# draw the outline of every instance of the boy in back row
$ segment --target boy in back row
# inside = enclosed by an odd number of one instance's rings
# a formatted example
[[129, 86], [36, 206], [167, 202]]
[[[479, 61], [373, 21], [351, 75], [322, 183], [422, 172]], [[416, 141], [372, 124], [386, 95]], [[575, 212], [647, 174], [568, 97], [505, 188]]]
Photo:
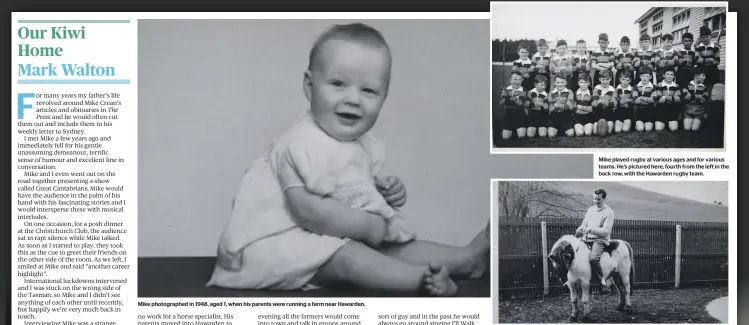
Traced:
[[[703, 26], [700, 30], [700, 43], [692, 50], [693, 36], [688, 32], [682, 36], [683, 50], [672, 50], [673, 36], [669, 34], [663, 36], [663, 48], [658, 51], [651, 49], [649, 35], [640, 36], [640, 49], [635, 52], [629, 49], [630, 39], [624, 35], [620, 42], [621, 48], [614, 52], [608, 51], [608, 34], [599, 34], [599, 47], [588, 60], [584, 39], [576, 43], [577, 54], [569, 55], [566, 41], [560, 40], [557, 45], [557, 53], [549, 55], [547, 42], [543, 39], [538, 42], [539, 53], [527, 60], [527, 46], [521, 45], [519, 52], [521, 59], [515, 62], [510, 78], [511, 85], [503, 91], [501, 102], [506, 104], [507, 110], [503, 130], [503, 138], [508, 139], [514, 130], [519, 138], [535, 136], [537, 130], [540, 137], [554, 137], [560, 130], [569, 136], [593, 135], [598, 133], [597, 121], [604, 120], [607, 125], [602, 132], [629, 132], [633, 120], [637, 131], [665, 130], [666, 124], [672, 132], [678, 130], [680, 119], [685, 130], [697, 130], [704, 118], [705, 108], [712, 85], [718, 82], [719, 46], [710, 40], [710, 29]], [[589, 74], [591, 69], [595, 73], [592, 79]], [[529, 60], [529, 66], [522, 69]], [[551, 83], [555, 87], [550, 91]]]

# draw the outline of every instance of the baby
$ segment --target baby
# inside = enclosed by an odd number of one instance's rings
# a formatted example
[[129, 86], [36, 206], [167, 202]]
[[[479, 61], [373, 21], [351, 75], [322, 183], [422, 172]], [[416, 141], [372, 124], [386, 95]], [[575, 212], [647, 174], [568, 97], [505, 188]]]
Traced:
[[309, 65], [303, 76], [304, 93], [311, 108], [279, 139], [266, 152], [245, 175], [234, 205], [231, 218], [220, 239], [216, 267], [208, 285], [239, 289], [291, 290], [345, 284], [367, 289], [437, 296], [454, 296], [458, 287], [451, 277], [478, 277], [483, 274], [489, 249], [488, 226], [466, 246], [456, 247], [414, 239], [415, 235], [396, 209], [405, 203], [405, 187], [397, 177], [377, 177], [385, 161], [383, 144], [367, 133], [377, 121], [389, 89], [392, 60], [389, 48], [381, 34], [369, 26], [357, 23], [335, 26], [320, 36], [310, 52]]

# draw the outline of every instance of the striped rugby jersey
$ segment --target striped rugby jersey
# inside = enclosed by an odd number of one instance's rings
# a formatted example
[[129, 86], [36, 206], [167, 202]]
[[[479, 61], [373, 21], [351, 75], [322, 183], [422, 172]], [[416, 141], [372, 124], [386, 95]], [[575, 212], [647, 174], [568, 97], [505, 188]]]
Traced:
[[527, 58], [525, 60], [521, 59], [516, 59], [518, 60], [513, 61], [513, 69], [514, 71], [516, 67], [518, 71], [519, 71], [524, 74], [529, 73], [533, 65], [533, 61], [531, 59]]
[[[678, 55], [678, 51], [672, 49], [666, 50], [661, 50], [657, 52], [659, 59], [658, 65], [659, 71], [663, 71], [669, 67], [675, 67], [677, 62], [676, 61]], [[668, 60], [674, 60], [673, 64], [668, 64]]]
[[694, 67], [696, 62], [696, 53], [693, 49], [689, 48], [691, 49], [682, 49], [678, 51], [678, 55], [680, 63], [679, 66], [688, 69], [690, 69]]
[[[637, 89], [631, 86], [631, 84], [624, 87], [620, 84], [616, 88], [617, 97], [619, 98], [621, 107], [628, 107], [632, 105], [637, 96]], [[625, 99], [630, 101], [622, 103]]]
[[[720, 49], [720, 45], [710, 42], [710, 44], [706, 44], [702, 43], [698, 44], [695, 48], [695, 52], [697, 57], [705, 59], [706, 58], [711, 58], [720, 63], [720, 55], [719, 53]], [[696, 64], [696, 58], [695, 61]]]
[[620, 47], [615, 54], [615, 61], [617, 70], [621, 70], [624, 69], [623, 64], [633, 64], [634, 59], [635, 57], [635, 53], [631, 50], [624, 52]]
[[518, 97], [518, 99], [524, 102], [526, 93], [522, 87], [515, 88], [511, 85], [507, 87], [507, 88], [503, 90], [502, 97], [502, 101], [505, 105], [505, 107], [509, 109], [514, 108], [523, 108], [522, 106], [518, 106], [512, 98], [513, 97]]
[[585, 70], [582, 70], [583, 71], [587, 71], [589, 62], [588, 55], [586, 54], [579, 54], [577, 53], [572, 57], [573, 61], [574, 70], [577, 71], [581, 71], [581, 67], [582, 68], [585, 67]]
[[[657, 88], [649, 80], [646, 84], [642, 81], [640, 81], [637, 85], [637, 91], [639, 95], [638, 97], [653, 98], [657, 90]], [[652, 103], [643, 103], [643, 105], [652, 105]]]
[[[583, 89], [582, 88], [577, 90], [575, 97], [575, 104], [580, 106], [591, 107], [592, 103], [593, 97], [591, 93], [587, 88]], [[580, 110], [579, 107], [576, 111], [576, 113], [582, 114], [586, 114], [590, 112]]]
[[693, 79], [689, 84], [685, 91], [690, 93], [691, 97], [689, 101], [691, 103], [701, 103], [706, 101], [707, 90], [705, 85], [702, 83], [697, 84]]
[[551, 92], [549, 96], [550, 110], [557, 110], [553, 105], [558, 102], [565, 105], [566, 110], [572, 109], [574, 101], [574, 98], [571, 90], [567, 88], [561, 91], [555, 87]]
[[650, 66], [652, 70], [653, 67], [654, 69], [655, 64], [656, 52], [651, 49], [646, 49], [648, 50], [639, 50], [636, 54], [635, 56], [640, 60], [640, 69], [637, 71], [641, 71], [642, 67], [645, 66]]
[[544, 74], [549, 74], [550, 70], [549, 66], [551, 62], [551, 54], [547, 52], [546, 54], [542, 55], [538, 52], [536, 53], [535, 53], [531, 59], [535, 66], [539, 68], [537, 73]]
[[600, 98], [604, 96], [610, 96], [609, 100], [610, 99], [614, 98], [616, 95], [616, 90], [613, 86], [609, 85], [605, 88], [601, 85], [600, 84], [596, 86], [595, 85], [593, 93], [594, 95], [594, 100], [598, 100]]
[[[564, 55], [560, 55], [555, 53], [552, 57], [551, 60], [552, 64], [554, 64], [557, 68], [566, 67], [568, 68], [568, 71], [572, 72], [572, 66], [573, 62], [572, 57], [568, 52]], [[558, 71], [552, 71], [555, 75]]]
[[591, 58], [591, 63], [609, 63], [609, 62], [613, 63], [615, 60], [615, 56], [614, 52], [608, 51], [609, 50], [603, 51], [599, 49], [595, 51], [594, 51]]
[[548, 104], [548, 94], [544, 91], [538, 92], [536, 88], [535, 88], [528, 92], [528, 99], [530, 103], [529, 107], [537, 110], [548, 109], [543, 107], [544, 104]]
[[663, 96], [679, 96], [681, 91], [680, 90], [679, 85], [674, 81], [668, 83], [664, 80], [658, 84], [657, 89], [658, 90], [660, 94], [658, 95]]

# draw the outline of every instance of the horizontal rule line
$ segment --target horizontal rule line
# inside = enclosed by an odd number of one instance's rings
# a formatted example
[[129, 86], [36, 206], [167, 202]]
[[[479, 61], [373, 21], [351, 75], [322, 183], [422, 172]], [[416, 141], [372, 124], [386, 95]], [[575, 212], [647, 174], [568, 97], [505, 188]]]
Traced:
[[24, 79], [16, 81], [19, 84], [130, 84], [130, 79]]
[[17, 23], [130, 23], [130, 20], [18, 20]]

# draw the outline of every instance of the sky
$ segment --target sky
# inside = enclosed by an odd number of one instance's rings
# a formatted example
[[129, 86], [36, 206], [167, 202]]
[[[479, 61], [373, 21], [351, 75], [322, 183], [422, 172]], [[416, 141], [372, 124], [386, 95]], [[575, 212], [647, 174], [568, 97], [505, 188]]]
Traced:
[[526, 2], [522, 3], [492, 2], [492, 39], [507, 39], [528, 38], [533, 39], [544, 38], [548, 41], [553, 41], [557, 39], [565, 39], [568, 44], [574, 44], [581, 38], [585, 40], [589, 50], [596, 48], [599, 34], [603, 32], [607, 33], [609, 37], [609, 47], [619, 47], [621, 36], [629, 36], [633, 48], [638, 47], [639, 27], [634, 22], [653, 6], [652, 4], [632, 2], [628, 3], [597, 3], [593, 2], [579, 3], [560, 2], [556, 3], [540, 3]]
[[696, 181], [671, 181], [667, 182], [653, 181], [626, 181], [621, 183], [650, 191], [706, 203], [712, 203], [715, 201], [722, 202], [723, 205], [728, 205], [728, 182]]

